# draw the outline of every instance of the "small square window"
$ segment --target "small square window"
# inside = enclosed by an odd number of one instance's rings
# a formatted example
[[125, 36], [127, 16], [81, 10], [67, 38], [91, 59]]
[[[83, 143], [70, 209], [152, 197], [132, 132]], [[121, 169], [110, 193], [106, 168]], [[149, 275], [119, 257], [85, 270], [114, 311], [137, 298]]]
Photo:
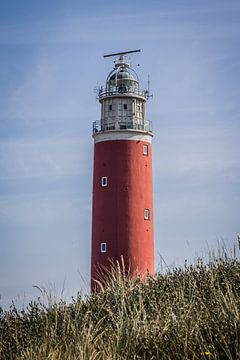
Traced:
[[148, 154], [148, 146], [149, 145], [145, 144], [143, 146], [143, 155], [147, 156]]
[[144, 212], [144, 220], [150, 220], [150, 210], [149, 209], [145, 209]]
[[112, 109], [112, 105], [109, 105], [109, 111], [113, 110]]
[[127, 104], [124, 104], [124, 110], [127, 110]]
[[101, 253], [106, 253], [107, 249], [107, 244], [104, 242], [103, 241], [100, 245], [100, 249]]
[[101, 186], [103, 187], [107, 187], [107, 177], [105, 176], [101, 178]]

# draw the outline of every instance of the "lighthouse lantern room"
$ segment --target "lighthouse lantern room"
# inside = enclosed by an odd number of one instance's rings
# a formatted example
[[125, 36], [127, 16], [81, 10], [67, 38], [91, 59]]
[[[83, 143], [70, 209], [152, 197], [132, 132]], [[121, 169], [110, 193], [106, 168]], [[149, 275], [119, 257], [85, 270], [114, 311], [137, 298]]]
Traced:
[[144, 278], [148, 272], [151, 276], [154, 272], [153, 223], [152, 176], [152, 139], [153, 135], [151, 123], [146, 117], [146, 101], [149, 97], [149, 90], [141, 90], [139, 86], [139, 80], [136, 73], [126, 61], [126, 55], [140, 50], [130, 51], [107, 55], [104, 57], [117, 56], [114, 68], [107, 77], [105, 86], [99, 89], [98, 98], [101, 105], [101, 120], [93, 122], [94, 154], [93, 185], [92, 217], [91, 288], [95, 289], [95, 280], [102, 280], [98, 278], [116, 262], [124, 263], [125, 269], [133, 276], [138, 275]]

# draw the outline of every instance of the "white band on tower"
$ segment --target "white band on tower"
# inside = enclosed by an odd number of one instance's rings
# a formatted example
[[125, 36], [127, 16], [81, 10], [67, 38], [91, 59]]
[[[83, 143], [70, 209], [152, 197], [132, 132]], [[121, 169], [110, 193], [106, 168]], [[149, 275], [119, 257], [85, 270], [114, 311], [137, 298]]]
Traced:
[[147, 142], [151, 144], [153, 135], [152, 133], [146, 133], [145, 131], [141, 131], [131, 130], [126, 130], [114, 131], [98, 132], [94, 133], [93, 138], [94, 138], [94, 142], [97, 143], [105, 141], [122, 140], [138, 141], [142, 141]]

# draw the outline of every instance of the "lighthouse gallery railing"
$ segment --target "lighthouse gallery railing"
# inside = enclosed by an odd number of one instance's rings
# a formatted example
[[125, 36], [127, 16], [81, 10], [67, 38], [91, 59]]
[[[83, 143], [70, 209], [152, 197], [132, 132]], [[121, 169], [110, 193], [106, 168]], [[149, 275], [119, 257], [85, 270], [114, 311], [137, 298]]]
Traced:
[[97, 120], [93, 122], [93, 135], [97, 132], [102, 132], [112, 130], [129, 130], [127, 129], [134, 130], [138, 130], [148, 132], [152, 132], [152, 122], [149, 120], [145, 120], [143, 124], [135, 123], [131, 122], [119, 121], [115, 123], [103, 124], [102, 125], [101, 120]]

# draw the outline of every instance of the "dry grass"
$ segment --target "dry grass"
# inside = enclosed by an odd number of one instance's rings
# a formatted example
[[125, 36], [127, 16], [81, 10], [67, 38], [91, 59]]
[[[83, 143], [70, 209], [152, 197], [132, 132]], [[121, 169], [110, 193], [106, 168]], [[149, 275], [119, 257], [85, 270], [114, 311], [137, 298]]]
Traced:
[[214, 259], [207, 264], [199, 260], [195, 266], [185, 266], [185, 268], [175, 268], [163, 275], [159, 273], [154, 278], [150, 278], [144, 283], [137, 279], [131, 280], [116, 268], [103, 285], [103, 291], [97, 294], [93, 294], [86, 298], [79, 297], [69, 305], [62, 301], [45, 306], [40, 300], [30, 303], [27, 309], [19, 312], [13, 305], [9, 311], [0, 311], [0, 359], [5, 360], [13, 359], [24, 360], [98, 360], [105, 359], [112, 360], [143, 359], [147, 360], [156, 359], [172, 360], [195, 359], [226, 359], [235, 360], [240, 359], [240, 263], [236, 256], [229, 257], [225, 254], [223, 258]]

